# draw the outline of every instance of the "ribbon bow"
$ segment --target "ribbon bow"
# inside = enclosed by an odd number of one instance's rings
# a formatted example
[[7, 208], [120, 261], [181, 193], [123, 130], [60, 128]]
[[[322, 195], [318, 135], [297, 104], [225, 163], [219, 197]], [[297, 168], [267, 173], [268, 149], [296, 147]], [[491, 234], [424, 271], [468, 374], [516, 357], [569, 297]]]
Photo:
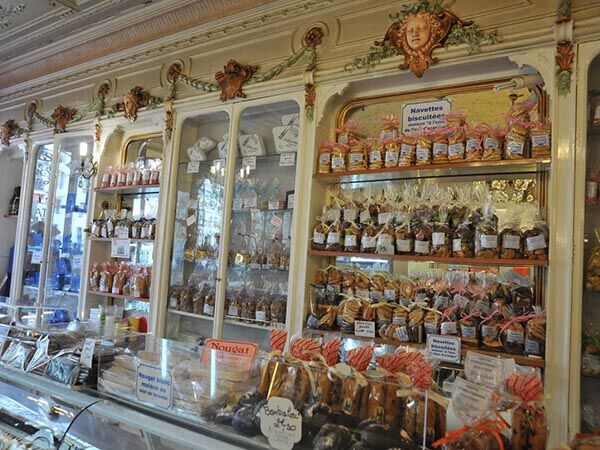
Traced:
[[471, 430], [487, 432], [491, 433], [494, 437], [500, 450], [504, 450], [504, 445], [500, 434], [506, 427], [506, 425], [497, 419], [495, 420], [487, 420], [472, 426], [465, 425], [461, 428], [449, 431], [445, 435], [445, 437], [440, 439], [433, 444], [433, 447], [436, 448], [447, 442], [455, 442], [459, 440], [465, 432]]

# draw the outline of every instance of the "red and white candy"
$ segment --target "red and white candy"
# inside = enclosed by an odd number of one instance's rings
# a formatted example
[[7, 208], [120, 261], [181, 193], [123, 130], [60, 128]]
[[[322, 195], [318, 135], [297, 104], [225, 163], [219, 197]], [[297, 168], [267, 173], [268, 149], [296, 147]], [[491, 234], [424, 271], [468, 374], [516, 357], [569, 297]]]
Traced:
[[295, 357], [302, 360], [307, 361], [311, 360], [314, 354], [320, 353], [320, 344], [315, 340], [307, 338], [296, 338], [291, 342], [290, 347], [290, 353]]
[[280, 329], [271, 329], [269, 338], [270, 342], [270, 347], [271, 351], [279, 351], [283, 352], [287, 338], [288, 333], [284, 330]]
[[543, 387], [541, 379], [538, 375], [529, 375], [515, 374], [505, 380], [505, 386], [506, 390], [520, 398], [523, 402], [538, 401], [542, 399], [543, 395]]
[[332, 339], [324, 345], [322, 350], [325, 361], [328, 366], [333, 366], [339, 362], [339, 353], [341, 344], [340, 340], [336, 339]]
[[366, 347], [362, 347], [348, 351], [346, 360], [347, 364], [351, 366], [355, 369], [360, 372], [365, 371], [368, 367], [372, 359], [374, 350], [372, 346], [368, 346]]

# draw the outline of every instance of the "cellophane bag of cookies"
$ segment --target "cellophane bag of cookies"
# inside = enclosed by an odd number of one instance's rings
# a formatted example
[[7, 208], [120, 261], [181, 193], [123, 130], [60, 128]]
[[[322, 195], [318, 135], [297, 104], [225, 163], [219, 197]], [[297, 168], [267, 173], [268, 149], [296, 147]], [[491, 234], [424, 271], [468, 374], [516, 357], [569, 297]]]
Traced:
[[385, 152], [383, 142], [379, 139], [370, 138], [367, 142], [366, 149], [367, 154], [368, 168], [372, 170], [380, 169], [384, 166], [384, 162]]
[[402, 137], [399, 137], [395, 139], [387, 139], [381, 141], [384, 149], [384, 167], [388, 168], [399, 167], [400, 149], [402, 142]]
[[446, 116], [447, 126], [448, 152], [448, 160], [451, 162], [465, 161], [465, 148], [466, 136], [465, 113], [462, 111], [457, 111], [451, 113]]
[[379, 139], [384, 140], [392, 140], [398, 138], [399, 134], [398, 130], [400, 123], [398, 119], [392, 115], [382, 116], [380, 119], [381, 124], [379, 134]]
[[331, 172], [336, 173], [344, 172], [348, 170], [347, 157], [349, 148], [347, 144], [336, 143], [332, 145], [331, 154], [331, 163], [330, 161]]
[[344, 125], [336, 129], [337, 142], [343, 144], [349, 144], [351, 140], [360, 140], [364, 135], [365, 130], [364, 126], [357, 121], [353, 119], [348, 119], [344, 124]]
[[482, 134], [479, 130], [477, 126], [467, 125], [465, 131], [465, 161], [476, 161], [481, 160], [483, 155], [482, 142], [481, 138]]
[[446, 133], [446, 129], [441, 129], [431, 133], [432, 151], [432, 163], [448, 163], [448, 139]]
[[417, 214], [416, 222], [414, 223], [412, 227], [414, 235], [414, 253], [419, 256], [429, 255], [431, 252], [431, 245], [433, 228], [430, 221], [431, 217], [429, 209], [421, 209]]
[[437, 217], [433, 224], [431, 239], [431, 255], [441, 257], [449, 257], [452, 251], [452, 243], [451, 245], [452, 232], [450, 226], [449, 226], [448, 211], [446, 204], [441, 204], [437, 212]]
[[402, 141], [400, 145], [400, 152], [398, 166], [411, 166], [415, 164], [416, 158], [416, 146], [417, 138], [413, 136], [407, 135], [402, 136]]
[[328, 228], [327, 233], [325, 249], [328, 251], [334, 251], [338, 252], [342, 250], [343, 236], [343, 229], [339, 219], [333, 222]]
[[521, 159], [529, 157], [529, 133], [530, 113], [536, 103], [535, 97], [533, 96], [523, 101], [514, 103], [511, 107], [506, 117], [507, 132], [506, 133], [504, 148], [504, 159]]
[[548, 260], [548, 250], [549, 232], [547, 224], [541, 216], [537, 205], [533, 204], [526, 209], [522, 219], [523, 241], [523, 254], [526, 259]]
[[500, 251], [500, 258], [505, 259], [519, 259], [523, 257], [522, 252], [522, 234], [520, 226], [519, 219], [522, 209], [517, 204], [511, 204], [500, 225], [500, 229], [501, 229], [499, 237]]
[[367, 167], [367, 154], [366, 145], [361, 141], [355, 140], [351, 140], [349, 145], [348, 156], [347, 155], [348, 166], [347, 171], [356, 171], [365, 170]]
[[547, 158], [551, 156], [551, 124], [546, 122], [540, 122], [536, 121], [529, 124], [529, 130], [531, 142], [531, 158]]
[[320, 147], [318, 151], [318, 162], [317, 173], [322, 174], [326, 174], [330, 173], [331, 169], [331, 164], [332, 150], [336, 144], [333, 142], [324, 142]]
[[427, 165], [431, 164], [432, 154], [432, 137], [431, 132], [428, 132], [416, 138], [416, 150], [415, 165]]
[[414, 248], [414, 234], [412, 230], [411, 219], [411, 213], [407, 211], [408, 212], [403, 212], [398, 215], [399, 223], [395, 228], [394, 232], [395, 238], [396, 254], [407, 255], [413, 254]]
[[494, 208], [490, 201], [484, 205], [482, 219], [477, 223], [475, 233], [475, 257], [492, 259], [494, 258], [498, 258], [499, 253], [498, 238], [498, 219], [494, 212]]
[[498, 128], [493, 128], [486, 124], [479, 124], [477, 129], [481, 136], [482, 150], [482, 154], [481, 159], [487, 161], [501, 160], [503, 155], [503, 138], [505, 134], [505, 131]]

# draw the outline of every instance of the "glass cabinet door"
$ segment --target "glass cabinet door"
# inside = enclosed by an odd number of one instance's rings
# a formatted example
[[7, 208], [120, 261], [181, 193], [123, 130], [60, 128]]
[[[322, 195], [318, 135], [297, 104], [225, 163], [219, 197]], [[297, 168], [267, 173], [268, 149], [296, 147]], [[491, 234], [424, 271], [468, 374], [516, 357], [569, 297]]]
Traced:
[[600, 176], [600, 57], [597, 57], [590, 66], [588, 82], [591, 116], [588, 124], [586, 158], [585, 164], [586, 170], [586, 190], [583, 245], [584, 253], [584, 274], [582, 298], [582, 315], [581, 319], [582, 333], [580, 395], [580, 431], [586, 433], [600, 431], [600, 308], [597, 304], [600, 300], [600, 200], [598, 189]]
[[234, 191], [230, 225], [230, 234], [224, 320], [222, 336], [227, 339], [263, 342], [270, 327], [285, 326], [287, 305], [292, 220], [293, 216], [297, 150], [299, 134], [299, 105], [293, 101], [285, 101], [272, 104], [250, 107], [242, 111], [240, 118]]
[[43, 305], [57, 308], [50, 320], [54, 322], [64, 322], [74, 319], [78, 305], [82, 265], [82, 256], [84, 244], [84, 230], [87, 225], [87, 216], [90, 182], [81, 175], [79, 170], [83, 159], [92, 152], [93, 146], [92, 137], [66, 138], [59, 146], [56, 162], [54, 195], [52, 201], [52, 206], [45, 287]]
[[182, 126], [177, 168], [177, 182], [173, 235], [166, 336], [172, 339], [195, 341], [212, 336], [216, 296], [216, 284], [223, 212], [225, 170], [230, 122], [229, 114], [223, 110], [186, 119]]
[[40, 284], [41, 265], [43, 257], [44, 232], [47, 209], [49, 207], [50, 183], [52, 171], [53, 151], [53, 144], [46, 144], [39, 147], [35, 155], [35, 171], [33, 181], [32, 197], [24, 261], [21, 298], [17, 299], [20, 304], [31, 305], [37, 301]]

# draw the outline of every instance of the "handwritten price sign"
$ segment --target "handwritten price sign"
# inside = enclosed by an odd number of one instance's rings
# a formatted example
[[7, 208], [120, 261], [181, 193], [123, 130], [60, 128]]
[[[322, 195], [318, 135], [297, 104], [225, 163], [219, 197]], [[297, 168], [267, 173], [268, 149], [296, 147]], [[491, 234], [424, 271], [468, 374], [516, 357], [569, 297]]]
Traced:
[[260, 423], [261, 431], [268, 439], [270, 446], [278, 450], [291, 450], [295, 444], [301, 440], [302, 434], [302, 416], [289, 399], [278, 397], [271, 397], [268, 402], [264, 405], [260, 411]]

